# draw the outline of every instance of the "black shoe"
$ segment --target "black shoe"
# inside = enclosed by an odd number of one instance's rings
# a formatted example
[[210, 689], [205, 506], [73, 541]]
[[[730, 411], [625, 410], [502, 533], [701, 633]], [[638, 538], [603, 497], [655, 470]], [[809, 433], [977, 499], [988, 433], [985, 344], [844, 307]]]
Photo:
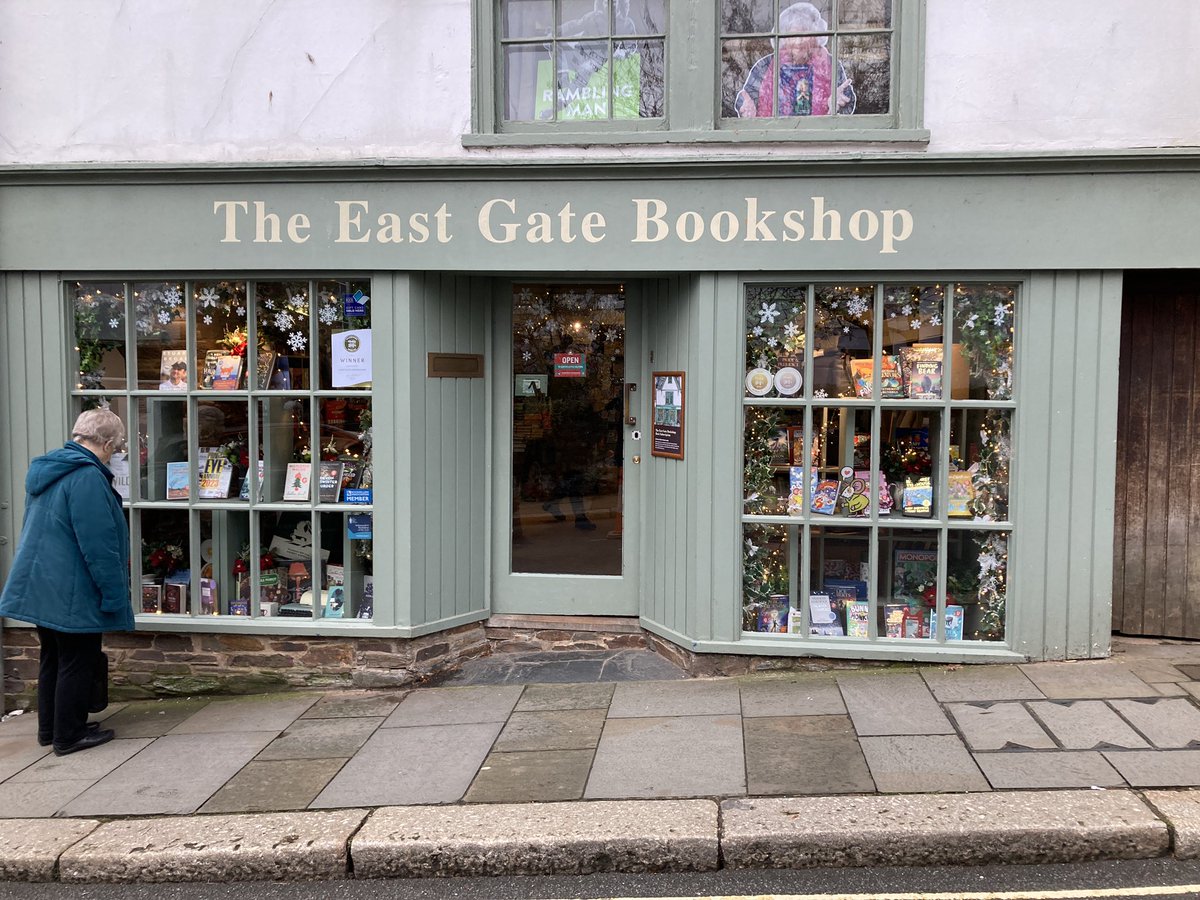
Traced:
[[87, 749], [106, 743], [115, 737], [115, 732], [110, 728], [87, 733], [80, 739], [74, 743], [64, 747], [54, 746], [54, 752], [56, 756], [61, 756]]
[[595, 530], [598, 526], [585, 516], [577, 516], [575, 520], [575, 528], [582, 530]]
[[546, 512], [550, 513], [554, 520], [558, 522], [565, 521], [566, 516], [558, 505], [553, 500], [542, 504], [543, 508]]
[[[100, 723], [96, 722], [88, 722], [85, 727], [85, 735], [96, 732], [100, 727]], [[52, 743], [52, 739], [44, 738], [39, 735], [37, 739], [40, 746], [50, 746]]]

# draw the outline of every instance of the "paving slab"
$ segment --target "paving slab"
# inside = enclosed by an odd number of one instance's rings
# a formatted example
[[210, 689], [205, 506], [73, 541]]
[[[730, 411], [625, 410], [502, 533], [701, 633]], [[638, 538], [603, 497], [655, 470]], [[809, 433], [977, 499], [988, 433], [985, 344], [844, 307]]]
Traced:
[[1149, 748], [1149, 743], [1140, 736], [1106, 704], [1100, 701], [1042, 702], [1029, 702], [1028, 708], [1064, 749], [1071, 750], [1105, 749], [1112, 747], [1130, 749]]
[[1170, 838], [1165, 824], [1130, 791], [1062, 791], [930, 796], [763, 798], [723, 801], [721, 808], [723, 861], [728, 868], [805, 868], [809, 867], [1020, 864], [1157, 857], [1168, 851]]
[[1183, 749], [1191, 747], [1200, 748], [1200, 709], [1186, 699], [1163, 699], [1155, 701], [1127, 700], [1114, 700], [1109, 704], [1155, 746], [1160, 748]]
[[231, 700], [213, 701], [170, 730], [169, 734], [176, 735], [216, 733], [282, 731], [318, 701], [318, 694], [290, 694], [249, 696]]
[[1200, 681], [1200, 664], [1196, 665], [1186, 664], [1181, 664], [1176, 666], [1179, 671], [1193, 681]]
[[353, 756], [383, 721], [382, 717], [367, 718], [342, 718], [297, 720], [281, 735], [270, 743], [256, 758], [262, 760], [270, 760], [346, 758]]
[[740, 680], [742, 711], [743, 717], [778, 717], [846, 715], [846, 708], [836, 681], [830, 675], [802, 675], [792, 677], [755, 680], [748, 678]]
[[740, 717], [736, 716], [697, 716], [609, 719], [602, 735], [585, 792], [587, 799], [691, 797], [744, 794], [746, 790], [744, 749]]
[[1159, 751], [1110, 751], [1103, 754], [1132, 787], [1181, 787], [1200, 786], [1200, 750], [1163, 750]]
[[0, 808], [6, 816], [13, 818], [46, 818], [52, 816], [65, 805], [92, 785], [94, 781], [89, 778], [84, 780], [62, 780], [47, 782], [13, 783], [12, 781], [0, 784]]
[[501, 729], [501, 722], [383, 728], [375, 732], [362, 748], [337, 774], [311, 804], [311, 808], [448, 803], [459, 801], [470, 785]]
[[[24, 735], [36, 735], [38, 727], [38, 717], [36, 709], [23, 709], [19, 715], [16, 710], [10, 711], [6, 716], [6, 721], [0, 722], [0, 738]], [[90, 714], [89, 721], [98, 722], [105, 720], [123, 709], [128, 704], [122, 703], [115, 703], [108, 706], [102, 712]]]
[[323, 694], [319, 700], [303, 714], [302, 718], [348, 718], [385, 717], [391, 714], [407, 694], [407, 691], [338, 691]]
[[1159, 695], [1170, 697], [1186, 697], [1190, 696], [1185, 684], [1181, 683], [1159, 683], [1152, 686]]
[[1165, 660], [1155, 659], [1143, 659], [1134, 661], [1125, 661], [1126, 668], [1137, 677], [1148, 684], [1154, 685], [1179, 682], [1190, 680], [1188, 676], [1175, 666]]
[[56, 863], [61, 853], [84, 838], [101, 824], [97, 821], [84, 819], [62, 820], [39, 820], [0, 818], [0, 881], [25, 881], [44, 882], [53, 880]]
[[382, 727], [455, 725], [504, 722], [512, 711], [523, 689], [520, 685], [501, 685], [440, 688], [416, 691], [408, 695], [385, 721]]
[[209, 700], [165, 700], [159, 701], [131, 702], [123, 709], [106, 720], [105, 727], [113, 729], [120, 738], [153, 738], [163, 736], [209, 704]]
[[40, 760], [51, 752], [51, 748], [38, 746], [34, 733], [0, 737], [0, 781], [10, 778]]
[[199, 833], [195, 819], [142, 819], [108, 822], [63, 853], [59, 861], [60, 879], [65, 882], [219, 882], [339, 879], [347, 877], [349, 840], [368, 813], [362, 809], [327, 812], [304, 812], [207, 816]]
[[1119, 662], [1104, 660], [1082, 660], [1070, 662], [1049, 662], [1026, 664], [1017, 666], [1042, 692], [1049, 699], [1100, 699], [1157, 696], [1157, 692], [1145, 682], [1138, 678]]
[[744, 719], [743, 723], [748, 793], [752, 795], [784, 794], [788, 795], [874, 792], [875, 787], [848, 715]]
[[1143, 794], [1145, 800], [1165, 818], [1169, 825], [1173, 836], [1173, 853], [1176, 858], [1187, 859], [1200, 858], [1200, 791], [1191, 790], [1179, 791], [1148, 791]]
[[557, 750], [492, 753], [488, 756], [463, 799], [469, 803], [516, 803], [570, 801], [582, 799], [595, 751], [587, 750]]
[[615, 688], [614, 684], [594, 683], [596, 684], [573, 684], [529, 685], [525, 690], [515, 708], [516, 712], [526, 712], [577, 709], [608, 708]]
[[1200, 682], [1190, 682], [1188, 683], [1181, 683], [1179, 686], [1189, 694], [1195, 698], [1200, 699]]
[[652, 650], [630, 648], [616, 651], [541, 651], [526, 653], [501, 653], [466, 661], [458, 670], [439, 682], [444, 685], [548, 684], [553, 683], [569, 684], [590, 682], [661, 681], [687, 679], [687, 673]]
[[1018, 668], [1007, 665], [974, 665], [957, 668], [922, 669], [920, 673], [939, 702], [969, 702], [1043, 699], [1043, 694]]
[[64, 815], [176, 815], [194, 812], [275, 737], [274, 731], [213, 734], [194, 734], [170, 735], [157, 739], [63, 808]]
[[738, 686], [735, 681], [710, 679], [678, 682], [638, 683], [617, 684], [609, 709], [609, 718], [699, 716], [739, 715], [741, 710]]
[[957, 724], [969, 748], [973, 750], [1030, 749], [1056, 749], [1057, 745], [1020, 702], [994, 702], [990, 703], [955, 703], [947, 705], [947, 709]]
[[1098, 751], [1054, 751], [1050, 752], [1012, 752], [975, 754], [976, 762], [994, 789], [1028, 789], [1124, 787], [1126, 782]]
[[351, 841], [356, 877], [468, 876], [589, 874], [600, 872], [657, 872], [714, 870], [718, 867], [717, 806], [709, 800], [684, 801], [642, 801], [403, 808], [377, 810]]
[[36, 763], [11, 778], [8, 783], [50, 782], [61, 779], [84, 780], [96, 782], [120, 766], [151, 743], [151, 739], [117, 739], [90, 749], [60, 757], [49, 753]]
[[914, 673], [894, 674], [853, 673], [838, 675], [837, 682], [859, 736], [954, 734], [954, 729], [921, 677]]
[[860, 743], [878, 791], [885, 793], [909, 793], [987, 791], [991, 788], [958, 736], [934, 735], [892, 735], [860, 738]]
[[211, 813], [243, 813], [305, 810], [345, 763], [347, 759], [297, 759], [281, 761], [251, 761], [222, 786], [197, 812], [204, 814]]
[[605, 720], [605, 709], [584, 709], [535, 712], [514, 712], [502, 730], [493, 749], [497, 751], [566, 750], [594, 749], [598, 743]]

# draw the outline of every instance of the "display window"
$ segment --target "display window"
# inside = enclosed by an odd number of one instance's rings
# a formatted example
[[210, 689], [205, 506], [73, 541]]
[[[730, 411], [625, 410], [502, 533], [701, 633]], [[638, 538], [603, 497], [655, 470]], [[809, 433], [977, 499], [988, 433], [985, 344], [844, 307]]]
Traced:
[[67, 291], [74, 331], [75, 409], [109, 407], [125, 421], [131, 449], [113, 456], [114, 486], [126, 505], [130, 521], [135, 612], [144, 616], [346, 619], [373, 618], [372, 379], [370, 285], [366, 280], [146, 280], [124, 282], [80, 280]]
[[743, 631], [785, 634], [789, 640], [927, 641], [939, 644], [1005, 640], [1008, 603], [1009, 492], [1014, 420], [1014, 325], [1018, 288], [1016, 283], [882, 283], [809, 284], [748, 284], [744, 286], [745, 348], [743, 447]]

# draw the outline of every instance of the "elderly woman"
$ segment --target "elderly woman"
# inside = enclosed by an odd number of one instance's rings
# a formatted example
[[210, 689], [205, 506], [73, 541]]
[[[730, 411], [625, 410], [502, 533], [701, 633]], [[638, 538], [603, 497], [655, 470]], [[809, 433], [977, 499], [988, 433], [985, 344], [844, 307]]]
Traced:
[[101, 651], [102, 632], [134, 629], [130, 598], [128, 533], [119, 497], [111, 487], [112, 475], [107, 465], [113, 453], [125, 445], [124, 427], [119, 417], [107, 410], [97, 409], [81, 413], [72, 428], [72, 439], [64, 447], [32, 460], [26, 479], [27, 500], [21, 539], [0, 603], [0, 615], [36, 624], [41, 646], [38, 688], [38, 741], [44, 746], [53, 744], [55, 754], [63, 755], [103, 744], [114, 737], [114, 733], [87, 722], [89, 700]]

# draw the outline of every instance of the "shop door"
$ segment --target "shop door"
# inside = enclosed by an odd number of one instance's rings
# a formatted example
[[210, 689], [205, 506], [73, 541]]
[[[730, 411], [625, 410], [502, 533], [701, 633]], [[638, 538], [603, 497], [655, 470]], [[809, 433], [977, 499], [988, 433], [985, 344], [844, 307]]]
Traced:
[[1118, 421], [1113, 610], [1113, 629], [1124, 634], [1200, 639], [1200, 479], [1200, 284], [1200, 272], [1126, 273], [1123, 300]]
[[639, 449], [635, 436], [642, 423], [629, 421], [637, 416], [636, 360], [640, 359], [635, 299], [626, 285], [614, 283], [501, 283], [496, 305], [495, 448], [492, 609], [494, 613], [570, 615], [637, 615]]

